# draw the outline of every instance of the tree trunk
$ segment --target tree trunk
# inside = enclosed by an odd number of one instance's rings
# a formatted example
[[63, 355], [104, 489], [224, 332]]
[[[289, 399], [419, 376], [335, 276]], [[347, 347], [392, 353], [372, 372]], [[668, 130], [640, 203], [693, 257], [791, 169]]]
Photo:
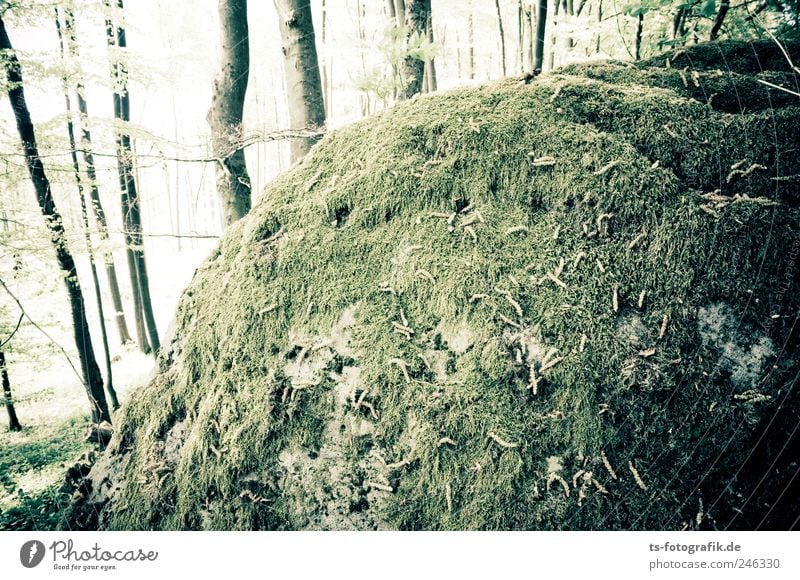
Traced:
[[214, 155], [217, 159], [216, 170], [217, 191], [222, 208], [223, 228], [242, 218], [251, 208], [251, 182], [247, 171], [242, 141], [242, 128], [243, 110], [249, 77], [249, 36], [247, 16], [247, 0], [219, 0], [221, 43], [220, 61], [214, 81], [212, 101], [207, 117], [211, 130]]
[[503, 77], [507, 76], [507, 72], [505, 48], [505, 37], [502, 16], [500, 4], [500, 0], [495, 0], [495, 4], [498, 22], [499, 36], [500, 43], [501, 63], [502, 73]]
[[[427, 85], [427, 92], [435, 92], [437, 89], [437, 78], [434, 58], [427, 58], [425, 61], [425, 77]], [[429, 44], [433, 44], [434, 40], [434, 34], [432, 16], [432, 11], [429, 6], [426, 23], [427, 40]]]
[[517, 16], [518, 36], [517, 65], [517, 72], [521, 73], [525, 71], [525, 53], [524, 49], [525, 43], [525, 31], [526, 19], [523, 6], [523, 0], [518, 0], [518, 12]]
[[[396, 3], [396, 13], [398, 21], [403, 23], [407, 42], [414, 34], [420, 41], [427, 38], [427, 27], [431, 6], [430, 0], [406, 0]], [[418, 93], [422, 92], [425, 75], [425, 61], [407, 54], [404, 58], [400, 68], [400, 75], [403, 87], [398, 96], [402, 99], [407, 99]]]
[[[120, 408], [116, 392], [113, 386], [113, 379], [110, 352], [104, 314], [103, 304], [91, 237], [85, 193], [78, 160], [71, 101], [69, 93], [69, 82], [65, 72], [62, 79], [67, 119], [66, 123], [71, 160], [79, 197], [84, 235], [93, 283], [99, 318], [106, 370], [105, 387], [114, 410]], [[65, 66], [66, 53], [64, 39], [62, 33], [58, 8], [55, 8], [55, 22], [59, 40], [60, 52], [62, 62]], [[72, 20], [72, 13], [66, 9], [67, 19]]]
[[675, 40], [682, 35], [683, 22], [686, 9], [683, 7], [678, 8], [673, 17], [671, 31], [671, 40]]
[[[328, 75], [328, 62], [327, 23], [328, 13], [326, 0], [322, 0], [321, 31], [322, 58], [321, 59], [321, 80], [324, 103], [325, 103], [325, 119], [330, 118], [331, 114], [331, 99]], [[389, 5], [393, 8], [391, 0]]]
[[64, 279], [70, 303], [75, 343], [80, 359], [84, 384], [90, 403], [92, 420], [96, 425], [104, 421], [110, 422], [111, 418], [103, 389], [103, 381], [96, 361], [84, 308], [83, 296], [74, 260], [67, 246], [62, 219], [55, 205], [49, 183], [37, 147], [34, 129], [24, 95], [21, 68], [6, 31], [3, 19], [0, 16], [0, 49], [7, 51], [4, 59], [7, 81], [7, 90], [26, 160], [26, 164], [35, 190], [38, 204], [41, 210], [50, 233], [58, 264], [64, 275]]
[[537, 9], [536, 28], [536, 35], [534, 57], [534, 70], [542, 70], [543, 65], [546, 27], [548, 4], [548, 0], [539, 0]]
[[574, 23], [574, 15], [575, 13], [573, 0], [564, 0], [564, 7], [563, 20], [566, 30], [562, 31], [563, 41], [564, 55], [562, 59], [562, 64], [565, 62], [569, 62], [569, 55], [574, 45], [574, 39], [572, 35], [572, 27]]
[[405, 22], [406, 14], [405, 0], [393, 0], [395, 6], [394, 13], [397, 20], [398, 26], [402, 26]]
[[535, 24], [536, 14], [536, 10], [533, 4], [529, 4], [526, 9], [527, 11], [527, 23], [528, 39], [526, 45], [526, 50], [528, 54], [527, 59], [527, 63], [528, 65], [526, 70], [533, 71], [535, 68], [534, 64], [535, 60], [536, 28]]
[[[89, 190], [93, 212], [98, 228], [100, 239], [105, 243], [109, 238], [107, 223], [97, 184], [96, 168], [92, 151], [92, 140], [88, 120], [88, 106], [84, 97], [84, 88], [82, 78], [77, 75], [75, 85], [79, 112], [78, 119], [78, 125], [80, 130], [82, 154], [86, 168], [87, 176], [89, 180]], [[113, 254], [107, 250], [103, 255], [109, 290], [115, 311], [115, 318], [120, 342], [124, 345], [132, 341], [127, 325]], [[66, 40], [69, 52], [76, 62], [80, 62], [80, 57], [76, 35], [72, 10], [68, 8], [65, 12], [65, 22]]]
[[22, 427], [16, 414], [9, 378], [7, 370], [4, 351], [0, 350], [0, 374], [2, 378], [2, 386], [5, 405], [9, 421], [9, 431], [21, 431]]
[[641, 58], [641, 48], [643, 28], [643, 12], [638, 14], [637, 24], [634, 47], [635, 47], [634, 58], [635, 61], [639, 61]]
[[548, 56], [548, 70], [553, 70], [555, 67], [555, 60], [558, 35], [559, 13], [562, 0], [553, 0], [553, 10], [551, 16], [551, 49]]
[[474, 80], [475, 76], [475, 46], [474, 23], [474, 15], [471, 1], [469, 7], [470, 10], [468, 18], [468, 71], [470, 80]]
[[718, 36], [726, 16], [730, 8], [730, 0], [721, 0], [720, 6], [711, 29], [710, 32], [710, 40], [716, 40]]
[[598, 32], [596, 38], [595, 49], [595, 53], [599, 54], [601, 50], [601, 36], [602, 36], [600, 28], [603, 18], [603, 4], [602, 0], [598, 0], [598, 9], [597, 14]]
[[[321, 85], [310, 0], [274, 0], [283, 46], [284, 65], [290, 124], [292, 129], [297, 130], [322, 128], [325, 124], [325, 111]], [[304, 156], [319, 137], [294, 138], [290, 143], [292, 163], [296, 162]]]
[[[116, 59], [112, 64], [112, 79], [114, 83], [113, 101], [115, 119], [123, 122], [115, 127], [118, 171], [120, 181], [123, 222], [131, 283], [137, 315], [137, 329], [140, 335], [140, 347], [146, 352], [147, 346], [141, 331], [144, 326], [149, 344], [155, 355], [161, 347], [152, 307], [142, 234], [139, 196], [134, 175], [134, 155], [132, 150], [130, 133], [126, 126], [130, 120], [130, 103], [127, 85], [127, 67]], [[126, 36], [124, 28], [114, 24], [110, 18], [106, 23], [108, 45], [120, 49], [126, 49]], [[123, 10], [123, 0], [117, 0], [116, 5], [119, 10]], [[110, 8], [111, 0], [106, 0], [106, 6]]]

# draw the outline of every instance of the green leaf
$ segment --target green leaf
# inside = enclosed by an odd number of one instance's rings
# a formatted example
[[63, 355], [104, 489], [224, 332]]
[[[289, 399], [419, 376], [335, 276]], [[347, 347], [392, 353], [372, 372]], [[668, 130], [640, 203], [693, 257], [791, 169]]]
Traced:
[[701, 10], [701, 14], [705, 17], [709, 17], [713, 16], [716, 12], [716, 0], [706, 0]]

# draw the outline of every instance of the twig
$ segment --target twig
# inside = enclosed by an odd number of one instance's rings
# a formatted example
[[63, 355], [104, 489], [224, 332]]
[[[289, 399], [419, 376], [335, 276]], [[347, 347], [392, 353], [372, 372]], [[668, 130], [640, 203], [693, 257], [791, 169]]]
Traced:
[[[800, 93], [793, 91], [789, 89], [769, 82], [762, 79], [755, 79], [760, 83], [775, 89], [781, 90], [794, 96], [800, 97]], [[797, 70], [797, 67], [794, 68]]]
[[497, 444], [502, 447], [507, 449], [514, 448], [518, 447], [518, 443], [513, 443], [505, 440], [498, 436], [494, 433], [490, 431], [487, 435], [488, 438], [492, 440]]
[[9, 295], [17, 304], [21, 312], [31, 323], [39, 331], [57, 348], [61, 351], [75, 374], [81, 383], [85, 385], [82, 375], [78, 372], [69, 355], [63, 347], [57, 342], [40, 326], [31, 318], [19, 300], [11, 291], [2, 279], [0, 277], [0, 284]]
[[0, 348], [6, 345], [14, 336], [20, 327], [22, 321], [25, 315], [24, 312], [21, 312], [17, 323], [14, 329], [10, 334], [7, 339], [3, 340], [0, 344]]

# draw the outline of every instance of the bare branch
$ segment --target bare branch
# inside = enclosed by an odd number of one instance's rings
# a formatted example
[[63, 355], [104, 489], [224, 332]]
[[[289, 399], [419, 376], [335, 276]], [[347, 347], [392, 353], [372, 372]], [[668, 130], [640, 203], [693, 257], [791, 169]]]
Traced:
[[71, 358], [64, 348], [57, 342], [40, 326], [34, 321], [24, 308], [20, 301], [12, 292], [5, 283], [1, 277], [0, 279], [0, 284], [18, 306], [23, 316], [38, 330], [58, 349], [62, 352], [68, 363], [79, 380], [81, 384], [85, 384], [81, 374], [78, 371], [73, 363]]

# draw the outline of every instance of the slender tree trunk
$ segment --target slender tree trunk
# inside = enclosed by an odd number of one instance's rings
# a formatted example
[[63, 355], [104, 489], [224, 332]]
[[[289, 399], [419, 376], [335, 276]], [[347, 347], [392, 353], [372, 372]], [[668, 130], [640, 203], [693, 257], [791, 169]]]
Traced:
[[221, 47], [220, 59], [214, 82], [212, 101], [207, 117], [211, 130], [214, 155], [218, 161], [215, 167], [217, 190], [222, 208], [223, 229], [246, 215], [251, 208], [251, 182], [247, 170], [242, 142], [242, 128], [243, 110], [249, 77], [249, 36], [247, 16], [247, 0], [219, 0]]
[[686, 9], [683, 7], [678, 8], [673, 17], [671, 32], [671, 39], [675, 40], [682, 35], [683, 22], [685, 14]]
[[517, 67], [517, 72], [521, 73], [525, 71], [525, 53], [524, 49], [525, 43], [525, 32], [526, 18], [523, 6], [523, 0], [518, 0], [518, 12], [517, 16], [518, 36]]
[[[283, 47], [284, 69], [291, 127], [296, 130], [323, 127], [325, 123], [325, 116], [310, 0], [274, 0], [278, 18]], [[293, 163], [302, 158], [319, 138], [315, 137], [293, 139], [291, 143], [291, 158]]]
[[502, 73], [503, 77], [507, 76], [506, 56], [505, 49], [505, 37], [502, 16], [500, 4], [500, 0], [495, 0], [495, 4], [497, 16], [499, 33]]
[[[326, 0], [322, 0], [321, 35], [322, 54], [321, 63], [321, 79], [323, 96], [325, 104], [325, 115], [326, 119], [331, 117], [331, 106], [330, 102], [331, 98], [329, 85], [328, 72], [328, 61], [327, 24], [328, 13]], [[393, 6], [390, 1], [390, 5]]]
[[472, 2], [471, 0], [469, 5], [468, 28], [468, 71], [470, 80], [475, 80], [475, 45], [474, 22], [474, 14]]
[[398, 26], [402, 26], [405, 22], [406, 14], [405, 0], [393, 0], [395, 6], [394, 13], [398, 23]]
[[551, 16], [551, 50], [548, 56], [548, 70], [553, 70], [555, 67], [555, 60], [558, 37], [558, 30], [560, 7], [562, 0], [553, 0], [553, 10]]
[[536, 9], [533, 4], [529, 4], [526, 9], [527, 11], [527, 24], [528, 40], [526, 44], [527, 58], [527, 69], [531, 71], [534, 70], [535, 57], [536, 31], [535, 21], [536, 17]]
[[[83, 95], [84, 91], [82, 78], [78, 77], [74, 87], [78, 100], [78, 124], [81, 134], [81, 148], [83, 152], [83, 161], [86, 166], [86, 174], [89, 179], [89, 192], [92, 202], [92, 209], [100, 236], [100, 240], [104, 242], [108, 241], [108, 225], [106, 221], [106, 214], [100, 199], [100, 192], [97, 187], [97, 173], [92, 152], [92, 134], [89, 128], [89, 108]], [[117, 330], [120, 342], [124, 345], [132, 341], [122, 304], [122, 296], [117, 278], [117, 268], [114, 262], [114, 256], [109, 250], [103, 253], [103, 261], [105, 265], [109, 291], [114, 308], [114, 317], [117, 323]], [[66, 9], [64, 13], [64, 26], [66, 33], [67, 46], [70, 54], [76, 62], [80, 62], [74, 20], [71, 9]]]
[[460, 83], [463, 78], [462, 51], [458, 30], [456, 30], [456, 49], [457, 71], [457, 77]]
[[[435, 58], [428, 58], [425, 62], [425, 75], [427, 86], [427, 92], [435, 92], [437, 89], [437, 79], [435, 63]], [[426, 23], [427, 40], [429, 44], [434, 44], [434, 34], [432, 16], [432, 11], [429, 6]]]
[[[116, 59], [112, 64], [112, 78], [114, 82], [113, 102], [115, 119], [123, 122], [115, 128], [116, 136], [118, 169], [121, 191], [123, 222], [132, 288], [137, 315], [142, 321], [136, 320], [139, 331], [144, 325], [149, 344], [155, 355], [161, 347], [152, 307], [142, 234], [140, 202], [134, 172], [134, 155], [131, 144], [131, 138], [127, 125], [130, 121], [130, 104], [127, 79], [127, 67]], [[107, 38], [109, 46], [122, 50], [126, 48], [126, 30], [109, 19], [107, 23]], [[116, 6], [119, 11], [123, 11], [123, 0], [116, 0]], [[110, 8], [111, 0], [106, 0], [106, 5]], [[143, 340], [139, 344], [146, 347]]]
[[[69, 84], [66, 73], [62, 78], [67, 120], [67, 131], [72, 165], [80, 202], [81, 214], [85, 240], [97, 305], [106, 370], [105, 388], [114, 411], [119, 408], [119, 404], [116, 392], [113, 386], [111, 359], [102, 298], [90, 230], [86, 199], [77, 154], [71, 99], [69, 93]], [[66, 56], [64, 37], [62, 33], [58, 8], [55, 8], [55, 22], [58, 35], [62, 64], [65, 64]], [[67, 10], [68, 17], [71, 21], [71, 13]]]
[[643, 27], [643, 13], [639, 13], [637, 23], [634, 46], [635, 49], [634, 54], [634, 59], [638, 62], [641, 58], [641, 50]]
[[9, 421], [9, 430], [13, 432], [22, 430], [22, 427], [18, 419], [14, 405], [12, 393], [6, 363], [4, 351], [0, 350], [0, 374], [2, 378], [2, 386], [5, 405]]
[[[78, 123], [81, 135], [80, 139], [83, 157], [89, 182], [89, 191], [92, 203], [91, 204], [101, 240], [105, 243], [109, 238], [107, 223], [97, 184], [96, 168], [92, 151], [92, 140], [88, 120], [88, 106], [84, 96], [84, 88], [82, 80], [79, 75], [76, 79], [75, 88], [79, 112]], [[105, 251], [103, 257], [109, 289], [115, 311], [115, 318], [120, 342], [124, 345], [132, 341], [128, 329], [119, 286], [114, 258], [110, 251]], [[66, 41], [69, 53], [74, 58], [76, 62], [80, 62], [80, 57], [74, 23], [72, 8], [65, 10], [65, 21]]]
[[361, 64], [361, 69], [362, 75], [366, 75], [366, 63], [364, 54], [366, 46], [366, 34], [363, 25], [363, 19], [365, 15], [365, 10], [364, 6], [360, 0], [356, 0], [356, 7], [357, 29], [359, 41], [360, 43], [358, 52]]
[[573, 0], [564, 0], [564, 7], [563, 20], [565, 28], [562, 33], [563, 40], [564, 56], [562, 59], [562, 63], [567, 62], [569, 54], [574, 46], [574, 37], [573, 39], [571, 28], [573, 24], [575, 11], [574, 10], [574, 4]]
[[710, 40], [716, 40], [718, 36], [726, 16], [730, 8], [730, 0], [721, 0], [720, 6], [711, 29], [710, 32]]
[[602, 23], [603, 15], [603, 0], [598, 0], [598, 8], [597, 15], [598, 31], [596, 39], [595, 48], [595, 53], [599, 54], [601, 50], [601, 39], [602, 35], [601, 32], [600, 27]]
[[534, 57], [534, 69], [542, 70], [543, 66], [546, 29], [548, 5], [548, 0], [539, 0], [538, 3], [536, 23], [536, 35]]
[[103, 388], [103, 381], [95, 356], [85, 312], [82, 292], [74, 260], [68, 248], [62, 219], [55, 205], [49, 183], [37, 147], [34, 129], [25, 98], [21, 68], [8, 36], [3, 20], [0, 16], [0, 49], [7, 51], [3, 60], [7, 79], [7, 91], [14, 114], [19, 135], [24, 150], [27, 167], [36, 193], [37, 201], [49, 230], [59, 266], [62, 271], [70, 303], [75, 342], [80, 359], [84, 384], [90, 403], [92, 420], [96, 425], [104, 421], [111, 421], [110, 415]]

